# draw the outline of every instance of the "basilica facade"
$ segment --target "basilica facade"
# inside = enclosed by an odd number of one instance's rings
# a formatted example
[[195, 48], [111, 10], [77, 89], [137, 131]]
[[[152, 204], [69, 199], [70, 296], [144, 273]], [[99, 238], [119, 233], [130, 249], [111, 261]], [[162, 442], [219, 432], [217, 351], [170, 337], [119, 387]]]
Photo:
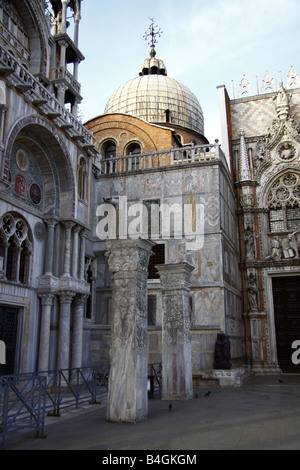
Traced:
[[[217, 335], [223, 331], [230, 338], [232, 374], [297, 372], [297, 365], [292, 362], [292, 342], [298, 339], [300, 323], [298, 310], [300, 278], [299, 246], [300, 232], [300, 79], [293, 68], [277, 90], [271, 77], [265, 77], [262, 88], [253, 94], [247, 79], [242, 79], [238, 98], [230, 98], [224, 85], [218, 87], [223, 145], [217, 141], [210, 143], [205, 136], [204, 118], [200, 103], [191, 90], [168, 75], [165, 62], [157, 57], [153, 39], [156, 31], [150, 26], [150, 54], [133, 73], [133, 78], [116, 90], [96, 117], [83, 125], [78, 118], [78, 106], [82, 99], [77, 70], [84, 56], [79, 47], [80, 0], [20, 1], [0, 1], [0, 327], [0, 338], [6, 345], [6, 365], [0, 365], [1, 375], [110, 364], [113, 281], [107, 260], [107, 238], [141, 237], [153, 240], [153, 251], [148, 268], [147, 296], [148, 314], [148, 363], [160, 363], [163, 349], [163, 295], [158, 266], [185, 262], [193, 267], [189, 289], [189, 318], [193, 377], [223, 379], [214, 369], [214, 354]], [[70, 12], [74, 22], [73, 37], [67, 32]]]

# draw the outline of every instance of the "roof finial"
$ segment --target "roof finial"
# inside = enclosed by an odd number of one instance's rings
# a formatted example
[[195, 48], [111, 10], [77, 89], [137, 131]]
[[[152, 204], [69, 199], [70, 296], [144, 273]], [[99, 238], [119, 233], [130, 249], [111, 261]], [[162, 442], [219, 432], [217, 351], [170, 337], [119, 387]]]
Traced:
[[145, 40], [149, 40], [148, 39], [149, 36], [151, 38], [148, 44], [151, 46], [150, 56], [153, 57], [155, 57], [156, 53], [154, 45], [158, 42], [156, 38], [157, 36], [161, 37], [162, 32], [161, 29], [156, 30], [157, 27], [158, 29], [158, 25], [154, 26], [154, 18], [149, 18], [151, 22], [149, 29], [150, 32], [148, 33], [146, 32], [144, 36]]

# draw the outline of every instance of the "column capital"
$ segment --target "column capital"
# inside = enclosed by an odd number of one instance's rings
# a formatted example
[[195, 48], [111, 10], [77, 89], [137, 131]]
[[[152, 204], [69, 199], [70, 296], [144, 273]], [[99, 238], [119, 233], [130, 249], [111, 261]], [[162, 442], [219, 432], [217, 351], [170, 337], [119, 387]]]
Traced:
[[57, 225], [58, 221], [56, 218], [45, 218], [44, 221], [46, 225], [50, 228], [55, 227]]
[[79, 234], [80, 238], [86, 238], [87, 234], [87, 229], [85, 228], [83, 228], [79, 226], [81, 230], [80, 230]]
[[161, 284], [163, 290], [174, 290], [185, 289], [189, 290], [190, 282], [190, 276], [195, 267], [185, 262], [184, 263], [157, 265], [155, 266], [159, 273]]
[[73, 232], [81, 234], [80, 233], [82, 229], [83, 228], [79, 225], [74, 224]]
[[72, 291], [64, 291], [59, 293], [60, 303], [65, 304], [71, 304], [74, 296], [76, 295], [76, 293]]
[[83, 295], [76, 295], [75, 299], [74, 300], [74, 304], [80, 306], [80, 305], [84, 305], [85, 301], [89, 298], [89, 295], [85, 295], [81, 294]]
[[70, 220], [64, 220], [63, 219], [62, 224], [66, 229], [72, 229], [74, 227], [75, 223], [74, 221]]
[[54, 294], [46, 293], [48, 294], [38, 294], [41, 300], [41, 302], [42, 306], [51, 306], [53, 302]]
[[107, 251], [106, 255], [108, 262], [110, 271], [113, 273], [120, 272], [139, 271], [144, 273], [148, 273], [148, 265], [150, 256], [153, 254], [152, 250], [154, 243], [148, 240], [142, 239], [133, 240], [129, 239], [123, 240], [107, 240], [106, 245]]

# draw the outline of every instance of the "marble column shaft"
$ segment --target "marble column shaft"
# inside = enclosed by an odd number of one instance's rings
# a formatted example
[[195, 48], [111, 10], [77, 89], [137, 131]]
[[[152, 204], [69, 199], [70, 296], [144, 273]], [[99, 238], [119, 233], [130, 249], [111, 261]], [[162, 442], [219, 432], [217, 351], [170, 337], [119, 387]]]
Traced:
[[86, 235], [84, 230], [83, 229], [80, 233], [80, 238], [79, 265], [79, 278], [80, 280], [84, 280], [85, 278], [85, 244], [86, 240], [85, 235]]
[[39, 372], [44, 371], [48, 371], [49, 367], [49, 361], [50, 339], [50, 332], [51, 316], [51, 312], [54, 295], [50, 294], [40, 295], [42, 307], [41, 318], [40, 336], [39, 355], [38, 368]]
[[72, 265], [72, 276], [75, 278], [79, 277], [78, 276], [78, 262], [79, 242], [79, 232], [81, 229], [80, 225], [73, 228], [73, 246]]
[[66, 276], [70, 276], [71, 258], [71, 234], [72, 228], [74, 224], [71, 222], [66, 222], [64, 223], [65, 231], [65, 241], [64, 262], [64, 271], [63, 275]]
[[53, 270], [54, 247], [54, 232], [55, 226], [58, 222], [54, 220], [46, 220], [47, 228], [47, 241], [45, 255], [45, 274], [50, 275], [52, 274]]
[[76, 295], [72, 292], [67, 291], [60, 294], [60, 308], [59, 327], [58, 344], [57, 367], [58, 370], [69, 369], [70, 365], [69, 358], [70, 360], [70, 337], [71, 315], [71, 307], [73, 296]]
[[185, 262], [180, 264], [158, 265], [156, 267], [159, 272], [163, 296], [162, 354], [162, 368], [163, 372], [162, 391], [162, 398], [170, 400], [179, 399], [188, 399], [193, 398], [192, 368], [190, 317], [189, 295], [190, 289], [190, 277], [194, 267]]
[[146, 419], [148, 412], [147, 379], [147, 288], [148, 266], [151, 250], [154, 244], [150, 241], [140, 239], [136, 240], [126, 239], [128, 240], [107, 240], [107, 255], [109, 268], [113, 275], [113, 290], [112, 313], [110, 363], [111, 367], [109, 379], [107, 414], [107, 420], [114, 422], [127, 422], [134, 423]]
[[72, 344], [72, 355], [71, 368], [81, 368], [82, 366], [83, 339], [83, 323], [85, 302], [88, 296], [83, 295], [79, 295], [81, 296], [75, 298], [74, 303], [73, 321]]

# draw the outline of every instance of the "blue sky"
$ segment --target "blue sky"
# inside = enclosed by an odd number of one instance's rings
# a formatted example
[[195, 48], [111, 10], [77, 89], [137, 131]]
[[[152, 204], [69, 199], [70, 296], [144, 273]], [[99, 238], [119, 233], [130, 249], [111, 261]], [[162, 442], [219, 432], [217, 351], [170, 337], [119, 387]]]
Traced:
[[85, 56], [85, 61], [80, 64], [79, 75], [84, 99], [79, 108], [84, 122], [103, 113], [105, 105], [114, 90], [124, 83], [138, 75], [139, 66], [149, 54], [150, 47], [143, 37], [150, 24], [149, 18], [153, 18], [163, 33], [156, 46], [157, 56], [165, 62], [169, 76], [176, 79], [189, 88], [197, 97], [203, 109], [205, 120], [205, 135], [211, 142], [220, 137], [220, 123], [217, 85], [225, 85], [231, 98], [233, 81], [236, 97], [241, 79], [246, 76], [255, 92], [257, 79], [260, 88], [267, 70], [278, 84], [280, 71], [284, 82], [292, 65], [300, 75], [299, 51], [300, 37], [300, 0], [121, 0], [82, 0], [82, 19], [80, 25], [79, 47]]

